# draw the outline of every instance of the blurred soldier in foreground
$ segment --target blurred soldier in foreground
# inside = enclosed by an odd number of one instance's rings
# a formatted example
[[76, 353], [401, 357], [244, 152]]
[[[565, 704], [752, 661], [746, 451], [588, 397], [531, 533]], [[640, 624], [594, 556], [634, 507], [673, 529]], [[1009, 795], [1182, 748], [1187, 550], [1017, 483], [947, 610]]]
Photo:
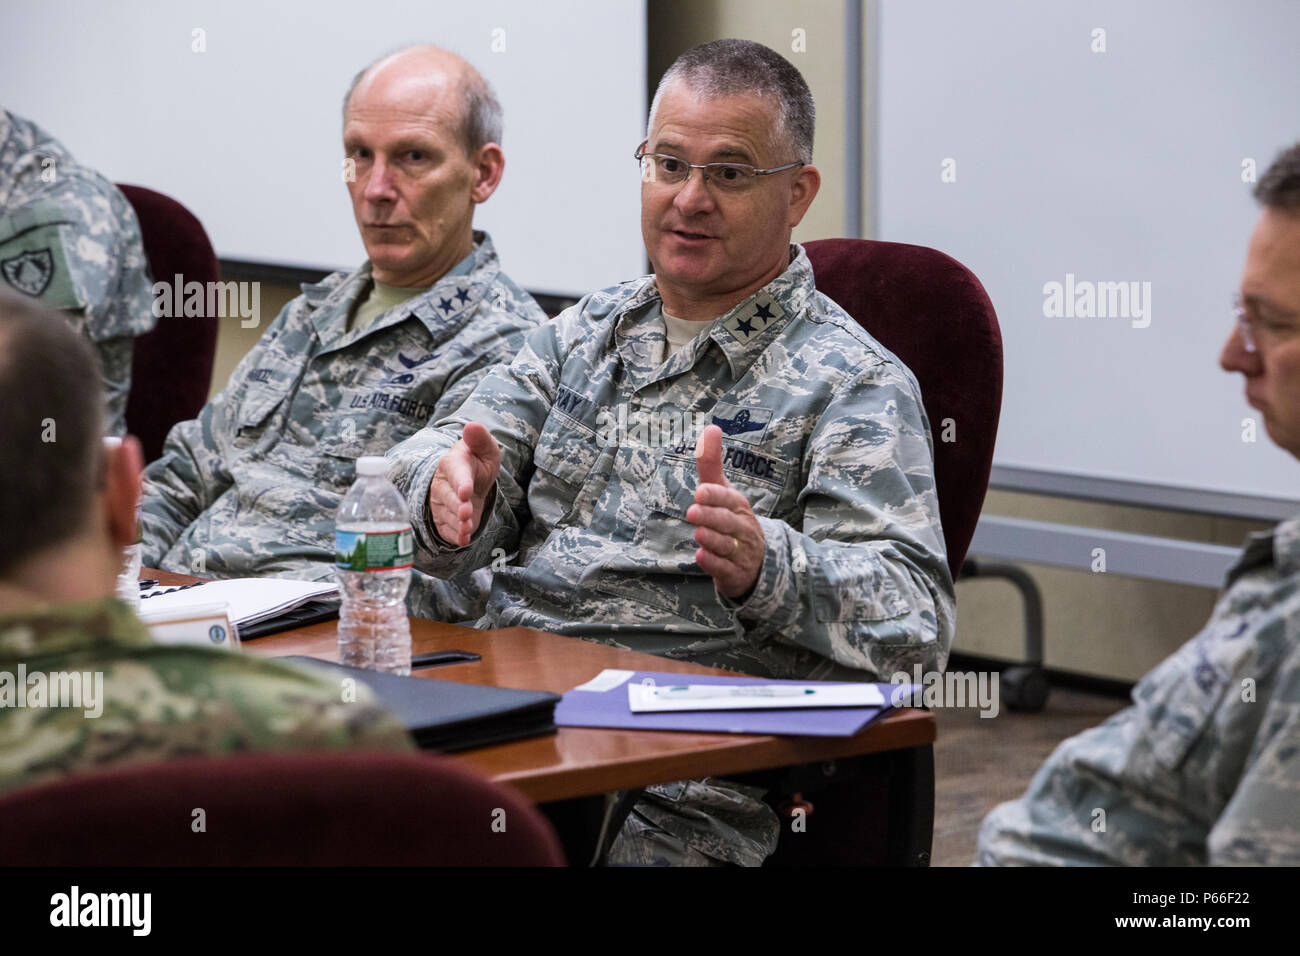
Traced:
[[125, 412], [130, 385], [134, 339], [155, 326], [152, 292], [136, 216], [126, 197], [103, 176], [78, 164], [61, 144], [33, 123], [0, 109], [0, 285], [37, 298], [52, 308], [62, 310], [97, 350], [107, 406], [106, 433], [117, 437], [125, 433]]
[[[1300, 865], [1300, 516], [1249, 539], [1204, 630], [1137, 683], [1132, 705], [1096, 728], [1062, 742], [1039, 771], [1023, 799], [998, 806], [983, 822], [977, 860], [984, 865], [1094, 864], [1180, 866], [1203, 864]], [[1300, 458], [1300, 147], [1299, 143], [1282, 154], [1258, 183], [1254, 194], [1264, 208], [1250, 241], [1234, 328], [1219, 358], [1223, 369], [1243, 374], [1247, 402], [1259, 411], [1272, 441]]]
[[90, 347], [52, 311], [0, 292], [0, 527], [5, 528], [5, 547], [0, 557], [0, 791], [41, 779], [103, 766], [209, 753], [370, 747], [405, 749], [413, 746], [403, 727], [365, 692], [357, 703], [344, 703], [339, 685], [281, 664], [214, 647], [157, 645], [129, 607], [113, 597], [124, 546], [133, 540], [141, 469], [139, 445], [131, 436], [111, 449], [101, 440], [103, 416]]
[[[341, 498], [353, 481], [357, 457], [381, 454], [434, 419], [452, 413], [492, 365], [512, 359], [526, 333], [546, 318], [535, 302], [503, 273], [489, 236], [472, 228], [475, 206], [492, 196], [504, 171], [500, 106], [482, 77], [460, 58], [433, 47], [414, 47], [381, 60], [359, 73], [345, 99], [343, 141], [354, 214], [369, 260], [351, 274], [334, 273], [288, 304], [236, 369], [225, 389], [192, 420], [173, 427], [159, 460], [148, 468], [143, 511], [145, 565], [214, 577], [273, 575], [318, 580], [334, 576], [333, 521]], [[445, 582], [415, 572], [407, 600], [411, 614], [447, 621], [477, 618], [482, 612], [489, 572]]]
[[[434, 575], [460, 572], [517, 550], [517, 559], [495, 573], [483, 627], [529, 626], [665, 656], [777, 677], [883, 679], [897, 670], [942, 668], [952, 637], [954, 602], [934, 488], [931, 437], [912, 373], [816, 288], [808, 258], [789, 238], [820, 187], [812, 156], [814, 109], [808, 85], [785, 58], [754, 42], [724, 39], [687, 52], [664, 75], [652, 105], [647, 139], [635, 152], [641, 174], [642, 232], [655, 275], [594, 293], [531, 335], [513, 364], [490, 372], [459, 411], [393, 450], [394, 477], [410, 501], [419, 567]], [[776, 816], [750, 792], [716, 780], [654, 787], [633, 813], [612, 859], [759, 864], [776, 844]]]

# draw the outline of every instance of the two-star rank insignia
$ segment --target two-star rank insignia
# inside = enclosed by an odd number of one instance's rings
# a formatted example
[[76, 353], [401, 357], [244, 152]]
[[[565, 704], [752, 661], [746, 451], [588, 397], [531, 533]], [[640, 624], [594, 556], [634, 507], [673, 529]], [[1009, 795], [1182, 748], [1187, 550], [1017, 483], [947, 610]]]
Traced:
[[766, 293], [759, 293], [752, 302], [723, 323], [723, 327], [731, 333], [741, 344], [746, 344], [785, 316], [784, 310], [776, 300]]
[[436, 297], [435, 309], [441, 310], [441, 314], [445, 317], [469, 304], [472, 296], [466, 287], [460, 287], [446, 296]]

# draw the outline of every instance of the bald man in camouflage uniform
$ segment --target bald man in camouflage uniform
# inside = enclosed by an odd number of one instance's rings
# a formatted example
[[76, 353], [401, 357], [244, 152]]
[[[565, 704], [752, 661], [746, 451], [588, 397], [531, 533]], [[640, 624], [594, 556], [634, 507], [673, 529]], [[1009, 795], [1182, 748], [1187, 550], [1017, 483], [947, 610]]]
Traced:
[[[212, 646], [158, 645], [128, 606], [115, 598], [115, 582], [123, 547], [134, 539], [141, 466], [139, 444], [132, 436], [111, 447], [102, 442], [102, 416], [91, 348], [53, 312], [11, 294], [0, 292], [0, 526], [6, 529], [5, 547], [0, 556], [0, 791], [52, 777], [114, 765], [189, 756], [267, 750], [324, 750], [351, 747], [412, 750], [413, 744], [401, 724], [369, 695], [287, 665]], [[42, 440], [50, 419], [57, 423], [57, 441]]]
[[[1272, 532], [1251, 535], [1204, 630], [1136, 684], [1132, 705], [1098, 727], [1064, 741], [1038, 772], [1023, 799], [998, 806], [983, 822], [977, 858], [982, 865], [1300, 865], [1300, 517], [1281, 522]], [[1255, 193], [1265, 208], [1252, 236], [1242, 284], [1238, 324], [1222, 350], [1221, 366], [1244, 375], [1247, 401], [1260, 411], [1271, 440], [1300, 458], [1300, 146], [1284, 152], [1259, 181]]]
[[107, 409], [107, 435], [125, 434], [125, 412], [130, 385], [134, 337], [153, 329], [152, 295], [137, 217], [125, 196], [103, 176], [77, 163], [63, 146], [34, 123], [0, 109], [0, 285], [39, 299], [49, 306], [63, 311], [97, 350]]
[[[931, 438], [917, 385], [908, 369], [816, 288], [807, 255], [789, 237], [818, 189], [819, 175], [811, 164], [812, 98], [797, 71], [774, 51], [745, 41], [718, 41], [684, 55], [659, 84], [642, 166], [642, 225], [655, 275], [594, 293], [533, 334], [511, 366], [492, 371], [459, 411], [390, 452], [396, 481], [409, 499], [418, 567], [441, 576], [519, 551], [495, 576], [482, 627], [528, 626], [643, 652], [779, 678], [885, 679], [896, 670], [942, 668], [954, 625], [954, 599], [935, 495]], [[774, 848], [779, 824], [755, 790], [712, 779], [655, 786], [628, 819], [610, 859], [621, 862], [759, 864]], [[704, 182], [687, 166], [723, 161]]]
[[[356, 175], [349, 183], [356, 219], [370, 257], [360, 268], [304, 287], [236, 368], [226, 388], [191, 421], [176, 425], [147, 475], [143, 513], [145, 565], [215, 577], [269, 575], [320, 580], [334, 577], [333, 519], [359, 457], [382, 453], [459, 405], [491, 366], [512, 359], [527, 332], [547, 318], [531, 297], [505, 275], [489, 236], [471, 229], [474, 206], [490, 197], [501, 177], [500, 109], [481, 77], [461, 59], [434, 48], [415, 48], [384, 59], [360, 73], [345, 102], [344, 146]], [[416, 572], [408, 596], [408, 609], [415, 615], [446, 621], [473, 619], [481, 614], [490, 570], [444, 582]], [[468, 87], [477, 99], [466, 116], [463, 92]]]

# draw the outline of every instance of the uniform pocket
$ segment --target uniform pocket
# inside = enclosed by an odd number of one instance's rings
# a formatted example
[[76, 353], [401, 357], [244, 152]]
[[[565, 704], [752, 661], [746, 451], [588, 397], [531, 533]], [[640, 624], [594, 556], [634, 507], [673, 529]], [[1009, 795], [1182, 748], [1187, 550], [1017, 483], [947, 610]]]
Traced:
[[[651, 486], [647, 503], [649, 511], [670, 515], [685, 520], [686, 512], [694, 502], [699, 480], [697, 465], [694, 457], [665, 453], [662, 458]], [[772, 482], [754, 477], [739, 468], [724, 464], [724, 474], [729, 484], [745, 496], [756, 516], [770, 517], [775, 509], [780, 498], [781, 486], [779, 481]], [[784, 475], [778, 462], [770, 471], [775, 475]]]
[[232, 441], [236, 448], [243, 449], [251, 446], [263, 435], [275, 411], [285, 399], [285, 394], [271, 388], [263, 387], [246, 392], [238, 401], [238, 408], [236, 416], [237, 428]]
[[599, 457], [600, 449], [595, 431], [560, 413], [552, 412], [545, 423], [534, 452], [534, 464], [537, 471], [529, 488], [529, 505], [535, 518], [552, 527], [557, 526], [572, 509], [582, 487]]
[[897, 585], [891, 576], [874, 568], [870, 580], [863, 581], [863, 568], [869, 558], [850, 549], [829, 547], [810, 562], [809, 569], [812, 581], [814, 610], [818, 621], [824, 623], [885, 620], [902, 616], [910, 610], [909, 602], [899, 593]]
[[1140, 733], [1155, 760], [1167, 770], [1177, 771], [1206, 730], [1221, 705], [1230, 682], [1226, 674], [1207, 654], [1207, 642], [1202, 638], [1195, 639], [1141, 680], [1134, 692], [1135, 705], [1140, 721]]

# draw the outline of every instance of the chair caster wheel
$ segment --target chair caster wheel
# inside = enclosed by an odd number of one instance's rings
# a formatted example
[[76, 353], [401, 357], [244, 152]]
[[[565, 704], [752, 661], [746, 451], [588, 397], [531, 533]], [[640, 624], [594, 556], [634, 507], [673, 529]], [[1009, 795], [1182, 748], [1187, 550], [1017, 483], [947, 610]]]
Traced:
[[1017, 711], [1038, 712], [1044, 708], [1049, 692], [1049, 685], [1041, 667], [1035, 666], [1015, 666], [1002, 671], [1000, 677], [1001, 692], [1003, 699], [1010, 708]]

